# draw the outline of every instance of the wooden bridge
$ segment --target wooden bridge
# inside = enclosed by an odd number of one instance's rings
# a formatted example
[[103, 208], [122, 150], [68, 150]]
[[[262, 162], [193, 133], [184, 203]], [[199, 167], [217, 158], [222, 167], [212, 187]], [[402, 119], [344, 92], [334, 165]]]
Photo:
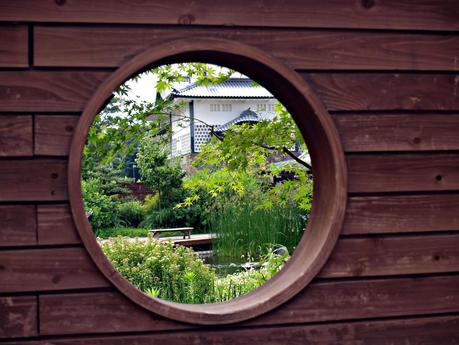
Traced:
[[211, 234], [194, 234], [196, 235], [191, 235], [190, 238], [185, 239], [181, 236], [163, 237], [157, 239], [160, 241], [173, 241], [174, 245], [180, 245], [188, 247], [195, 247], [208, 246], [211, 244], [215, 237], [215, 235]]

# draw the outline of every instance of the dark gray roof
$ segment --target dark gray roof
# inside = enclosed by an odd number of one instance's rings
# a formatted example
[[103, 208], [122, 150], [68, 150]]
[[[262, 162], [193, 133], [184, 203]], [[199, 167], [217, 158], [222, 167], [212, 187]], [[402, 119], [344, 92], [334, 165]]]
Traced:
[[205, 86], [203, 85], [197, 85], [194, 83], [179, 90], [173, 90], [171, 94], [173, 97], [182, 98], [274, 98], [270, 92], [261, 86], [254, 83], [250, 78], [231, 78], [219, 84]]
[[225, 131], [232, 125], [233, 125], [246, 122], [256, 122], [260, 121], [260, 119], [256, 113], [249, 108], [245, 110], [244, 110], [239, 116], [232, 120], [222, 125], [216, 126], [215, 129], [216, 132], [221, 132]]

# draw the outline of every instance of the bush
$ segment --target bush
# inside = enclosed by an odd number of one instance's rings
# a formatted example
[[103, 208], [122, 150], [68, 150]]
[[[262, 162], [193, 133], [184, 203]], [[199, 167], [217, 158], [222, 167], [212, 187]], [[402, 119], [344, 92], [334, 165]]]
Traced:
[[176, 201], [167, 205], [167, 207], [160, 208], [158, 194], [147, 196], [144, 203], [145, 219], [142, 226], [152, 229], [154, 228], [169, 227], [193, 227], [205, 232], [208, 228], [209, 224], [207, 211], [204, 204], [200, 202], [194, 204], [189, 207], [177, 207], [178, 202], [184, 198], [180, 196], [185, 194], [185, 190], [181, 189], [176, 190], [177, 195], [175, 199]]
[[149, 292], [159, 298], [180, 303], [206, 303], [211, 295], [215, 278], [215, 272], [199, 258], [191, 249], [180, 246], [175, 248], [171, 242], [160, 242], [151, 238], [147, 241], [130, 241], [126, 238], [116, 237], [101, 245], [102, 249], [119, 273], [142, 291]]
[[85, 211], [90, 213], [89, 221], [94, 231], [119, 225], [120, 220], [116, 212], [115, 213], [117, 203], [114, 198], [103, 194], [100, 190], [99, 185], [99, 181], [95, 179], [91, 179], [86, 181], [82, 180], [82, 189]]
[[149, 235], [149, 229], [139, 228], [130, 228], [118, 227], [116, 228], [109, 228], [97, 230], [95, 233], [96, 237], [97, 237], [101, 239], [105, 239], [118, 236], [137, 237], [148, 237]]
[[117, 209], [119, 217], [121, 221], [124, 226], [137, 228], [141, 224], [145, 217], [145, 210], [142, 205], [142, 203], [137, 200], [131, 199], [133, 200], [128, 200], [118, 204], [118, 209]]
[[110, 261], [120, 274], [141, 290], [155, 297], [180, 303], [208, 303], [223, 302], [245, 294], [261, 286], [280, 270], [289, 257], [287, 250], [281, 255], [274, 254], [271, 249], [261, 260], [259, 269], [252, 269], [218, 278], [214, 269], [202, 261], [191, 249], [180, 246], [174, 247], [171, 242], [160, 242], [150, 237], [147, 241], [131, 241], [127, 238], [116, 237], [100, 245]]

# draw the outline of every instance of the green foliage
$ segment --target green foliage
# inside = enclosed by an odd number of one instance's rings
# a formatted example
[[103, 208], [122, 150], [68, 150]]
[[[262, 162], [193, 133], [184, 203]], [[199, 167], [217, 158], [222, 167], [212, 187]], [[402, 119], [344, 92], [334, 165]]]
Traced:
[[270, 252], [262, 258], [259, 269], [252, 269], [218, 278], [214, 270], [207, 265], [190, 249], [180, 246], [174, 247], [171, 242], [160, 242], [151, 238], [147, 241], [134, 241], [121, 237], [116, 237], [101, 244], [102, 249], [118, 272], [138, 288], [154, 297], [180, 303], [211, 303], [227, 301], [252, 291], [262, 285], [280, 270], [288, 258], [288, 253], [277, 255]]
[[129, 180], [120, 176], [120, 172], [109, 165], [97, 165], [91, 170], [86, 172], [86, 174], [83, 178], [87, 180], [89, 179], [97, 181], [98, 187], [99, 192], [105, 195], [110, 195], [124, 194], [129, 193], [129, 189], [125, 188], [125, 183], [130, 181]]
[[134, 237], [148, 237], [149, 235], [149, 229], [141, 228], [114, 227], [116, 228], [109, 228], [97, 230], [95, 233], [96, 237], [101, 239], [105, 239], [113, 237], [121, 236]]
[[83, 199], [86, 212], [90, 213], [89, 221], [94, 231], [101, 229], [117, 226], [120, 222], [120, 220], [116, 212], [115, 212], [117, 204], [113, 198], [104, 194], [101, 190], [99, 180], [94, 179], [90, 179], [86, 181], [82, 180], [82, 187]]
[[262, 254], [267, 252], [273, 245], [282, 245], [286, 247], [292, 252], [300, 240], [303, 234], [307, 218], [307, 213], [297, 207], [291, 206], [277, 207], [269, 209], [257, 208], [249, 202], [243, 202], [238, 204], [228, 205], [220, 210], [213, 218], [212, 225], [213, 232], [216, 234], [217, 240], [213, 248], [219, 256], [259, 258]]
[[[89, 131], [83, 155], [83, 177], [89, 171], [93, 170], [96, 166], [114, 163], [122, 168], [126, 157], [134, 152], [135, 148], [148, 136], [153, 137], [169, 132], [169, 114], [177, 110], [182, 105], [170, 98], [158, 99], [154, 104], [138, 99], [132, 99], [128, 97], [129, 86], [125, 82], [114, 92], [110, 101], [96, 117]], [[152, 85], [152, 90], [156, 87], [157, 92], [163, 92], [172, 88], [173, 83], [183, 81], [189, 76], [197, 83], [203, 85], [222, 82], [231, 76], [235, 72], [229, 69], [204, 63], [182, 63], [161, 66], [143, 73], [130, 79], [133, 83], [143, 75], [152, 74], [157, 77], [156, 85]], [[150, 118], [154, 115], [154, 121]]]
[[[205, 209], [205, 205], [201, 203], [197, 203], [185, 208], [176, 208], [175, 203], [163, 208], [159, 208], [158, 203], [158, 194], [146, 198], [144, 205], [146, 216], [142, 226], [150, 228], [175, 227], [183, 227], [187, 226], [194, 227], [195, 229], [194, 233], [207, 232], [209, 223], [208, 216], [209, 212]], [[186, 191], [182, 189], [178, 191], [180, 193], [176, 200], [181, 200]]]
[[215, 282], [214, 293], [214, 302], [221, 302], [233, 299], [248, 293], [263, 285], [276, 274], [277, 274], [289, 258], [288, 251], [281, 255], [277, 255], [270, 248], [259, 263], [260, 267], [259, 269], [251, 269], [226, 276], [226, 277], [217, 279]]
[[149, 292], [162, 299], [174, 301], [180, 303], [206, 303], [213, 289], [215, 274], [213, 270], [200, 259], [196, 255], [192, 250], [181, 246], [175, 248], [171, 242], [160, 242], [150, 238], [148, 241], [130, 241], [126, 238], [118, 237], [104, 243], [101, 246], [107, 257], [119, 273], [142, 291]]
[[152, 191], [158, 195], [158, 208], [161, 209], [167, 207], [176, 201], [177, 191], [182, 188], [182, 179], [185, 175], [181, 168], [178, 160], [169, 159], [169, 152], [167, 143], [161, 141], [157, 141], [148, 136], [141, 144], [138, 150], [136, 162], [139, 168], [142, 178], [142, 182], [146, 184]]
[[144, 208], [141, 202], [132, 198], [131, 200], [127, 200], [119, 203], [117, 211], [121, 221], [121, 223], [128, 227], [137, 227], [144, 221], [146, 213]]

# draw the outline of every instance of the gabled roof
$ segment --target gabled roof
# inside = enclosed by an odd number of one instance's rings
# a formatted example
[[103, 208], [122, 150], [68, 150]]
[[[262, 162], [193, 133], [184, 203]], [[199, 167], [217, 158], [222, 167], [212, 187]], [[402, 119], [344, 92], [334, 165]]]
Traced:
[[173, 90], [171, 96], [175, 98], [249, 98], [274, 98], [274, 96], [267, 90], [263, 87], [254, 83], [250, 78], [231, 78], [223, 82], [215, 85], [204, 86], [194, 83], [179, 90]]
[[245, 110], [244, 110], [239, 116], [228, 122], [222, 125], [216, 126], [215, 131], [220, 132], [226, 131], [231, 125], [242, 123], [251, 122], [256, 122], [260, 121], [260, 119], [256, 113], [249, 108]]

